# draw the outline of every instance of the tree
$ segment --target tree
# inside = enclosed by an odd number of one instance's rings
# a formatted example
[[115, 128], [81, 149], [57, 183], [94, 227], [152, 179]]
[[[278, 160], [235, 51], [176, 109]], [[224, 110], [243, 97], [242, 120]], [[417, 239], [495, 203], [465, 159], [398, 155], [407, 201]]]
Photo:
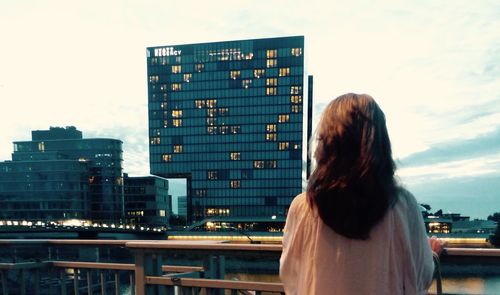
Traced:
[[495, 212], [497, 213], [493, 213], [493, 214], [488, 216], [487, 219], [487, 220], [491, 220], [497, 222], [499, 222], [500, 220], [500, 212]]
[[429, 211], [431, 210], [431, 206], [429, 204], [425, 204], [424, 203], [420, 204], [422, 207]]
[[491, 220], [497, 222], [497, 226], [495, 231], [493, 235], [490, 236], [490, 243], [494, 246], [498, 248], [500, 248], [500, 212], [496, 212], [486, 218], [488, 219], [486, 220]]
[[497, 221], [497, 226], [495, 231], [493, 235], [490, 236], [490, 243], [494, 246], [498, 248], [500, 248], [500, 222]]

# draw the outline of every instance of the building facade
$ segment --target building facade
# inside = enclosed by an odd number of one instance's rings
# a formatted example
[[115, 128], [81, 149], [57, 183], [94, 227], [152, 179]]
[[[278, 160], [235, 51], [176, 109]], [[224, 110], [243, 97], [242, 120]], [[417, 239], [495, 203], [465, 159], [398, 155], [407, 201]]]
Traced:
[[77, 218], [90, 219], [95, 222], [119, 221], [123, 216], [122, 141], [114, 139], [84, 139], [81, 132], [74, 127], [61, 128], [52, 126], [50, 130], [32, 131], [32, 141], [20, 141], [14, 142], [14, 150], [11, 161], [0, 162], [0, 200], [6, 205], [0, 210], [3, 217], [8, 218], [22, 218], [28, 220], [47, 220]]
[[125, 172], [124, 177], [125, 214], [129, 223], [141, 226], [168, 226], [168, 220], [171, 215], [171, 197], [168, 193], [168, 180], [155, 176], [129, 177]]
[[187, 178], [187, 213], [189, 222], [212, 216], [284, 216], [293, 198], [301, 192], [306, 163], [305, 156], [308, 125], [311, 119], [308, 115], [308, 105], [312, 99], [307, 90], [308, 79], [304, 71], [304, 36], [153, 47], [147, 48], [149, 129], [151, 174], [167, 178]]

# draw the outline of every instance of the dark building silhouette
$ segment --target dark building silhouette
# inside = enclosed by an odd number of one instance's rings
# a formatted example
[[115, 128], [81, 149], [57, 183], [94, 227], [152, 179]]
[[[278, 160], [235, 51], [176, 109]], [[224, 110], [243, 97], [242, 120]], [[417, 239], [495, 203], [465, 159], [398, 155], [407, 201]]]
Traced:
[[38, 130], [32, 132], [33, 141], [14, 141], [14, 150], [11, 161], [0, 162], [0, 200], [2, 204], [0, 211], [0, 217], [5, 218], [32, 220], [52, 220], [78, 218], [91, 220], [95, 222], [119, 221], [123, 216], [122, 144], [121, 140], [99, 138], [91, 139], [83, 138], [81, 132], [74, 127], [61, 128], [52, 126], [49, 130]]
[[168, 193], [168, 180], [154, 176], [130, 177], [125, 172], [124, 177], [125, 214], [129, 223], [142, 226], [168, 226], [168, 220], [171, 215], [171, 197]]
[[293, 198], [302, 191], [302, 181], [306, 174], [306, 141], [310, 134], [310, 108], [313, 93], [308, 91], [308, 83], [312, 83], [312, 76], [308, 79], [304, 71], [304, 36], [151, 47], [147, 48], [149, 129], [151, 174], [167, 178], [187, 178], [187, 217], [189, 222], [212, 216], [268, 216], [284, 216]]

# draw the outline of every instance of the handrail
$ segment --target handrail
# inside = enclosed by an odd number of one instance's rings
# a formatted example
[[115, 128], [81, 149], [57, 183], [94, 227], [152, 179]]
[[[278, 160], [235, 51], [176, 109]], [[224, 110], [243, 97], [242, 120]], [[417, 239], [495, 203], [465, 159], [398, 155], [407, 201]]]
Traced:
[[[171, 240], [106, 240], [60, 239], [0, 239], [0, 245], [5, 246], [19, 246], [24, 245], [28, 246], [43, 245], [72, 245], [105, 246], [115, 246], [126, 247], [132, 249], [146, 248], [155, 249], [172, 249], [183, 250], [187, 249], [194, 250], [224, 250], [247, 251], [267, 251], [278, 252], [282, 250], [282, 244], [248, 244], [228, 243], [224, 240], [216, 241], [193, 241]], [[500, 249], [496, 248], [456, 248], [446, 248], [442, 256], [481, 256], [496, 257], [500, 256]]]
[[206, 279], [184, 278], [156, 277], [157, 276], [146, 276], [144, 281], [148, 284], [156, 285], [179, 286], [187, 287], [210, 288], [224, 289], [241, 290], [249, 290], [265, 292], [270, 292], [283, 293], [284, 291], [282, 283], [255, 282], [256, 281], [238, 281], [214, 279]]
[[[121, 263], [112, 263], [90, 262], [66, 261], [47, 261], [47, 263], [54, 267], [63, 268], [93, 269], [119, 270], [135, 271], [135, 264]], [[200, 272], [204, 270], [204, 267], [192, 266], [162, 265], [162, 271], [167, 272], [174, 272], [178, 273], [187, 272], [193, 272], [197, 271]], [[0, 269], [2, 268], [2, 264], [0, 264]]]
[[166, 240], [168, 241], [141, 241], [127, 242], [125, 247], [132, 249], [153, 249], [157, 250], [161, 249], [182, 250], [217, 250], [240, 251], [261, 251], [282, 252], [282, 245], [274, 244], [231, 244], [224, 241], [177, 241], [179, 240], [172, 241]]

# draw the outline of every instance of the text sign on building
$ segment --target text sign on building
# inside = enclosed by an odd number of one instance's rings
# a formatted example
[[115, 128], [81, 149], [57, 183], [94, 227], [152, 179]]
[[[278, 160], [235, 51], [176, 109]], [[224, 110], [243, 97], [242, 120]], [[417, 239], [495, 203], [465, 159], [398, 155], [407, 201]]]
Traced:
[[155, 48], [154, 51], [154, 56], [156, 57], [173, 56], [177, 56], [181, 55], [181, 50], [174, 50], [174, 48], [172, 47], [165, 47], [161, 48]]

